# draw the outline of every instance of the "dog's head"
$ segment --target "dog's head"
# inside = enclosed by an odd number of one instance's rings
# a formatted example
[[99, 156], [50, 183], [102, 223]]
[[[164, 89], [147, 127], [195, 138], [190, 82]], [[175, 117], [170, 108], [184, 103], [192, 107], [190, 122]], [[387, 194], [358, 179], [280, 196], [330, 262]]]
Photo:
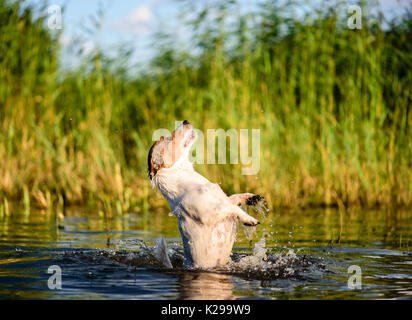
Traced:
[[192, 124], [191, 124], [186, 120], [182, 122], [170, 136], [162, 137], [151, 146], [148, 157], [148, 167], [149, 179], [152, 180], [160, 169], [165, 168], [170, 168], [172, 167], [181, 160], [188, 160], [189, 151], [195, 141], [197, 136]]

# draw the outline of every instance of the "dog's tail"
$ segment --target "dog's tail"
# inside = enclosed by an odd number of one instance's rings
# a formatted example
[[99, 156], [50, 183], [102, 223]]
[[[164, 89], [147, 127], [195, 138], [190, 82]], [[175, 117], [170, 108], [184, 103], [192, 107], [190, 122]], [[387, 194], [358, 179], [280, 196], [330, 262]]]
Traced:
[[159, 261], [163, 264], [163, 266], [169, 269], [171, 269], [174, 267], [173, 266], [167, 253], [167, 246], [164, 238], [162, 237], [157, 241], [156, 252], [156, 256]]

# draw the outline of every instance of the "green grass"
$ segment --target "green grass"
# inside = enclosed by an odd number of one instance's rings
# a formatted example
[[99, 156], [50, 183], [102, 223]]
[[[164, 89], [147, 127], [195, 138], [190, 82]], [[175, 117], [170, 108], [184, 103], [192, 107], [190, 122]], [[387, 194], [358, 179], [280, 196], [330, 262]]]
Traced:
[[[175, 120], [189, 119], [198, 129], [261, 129], [261, 168], [258, 176], [242, 176], [240, 165], [197, 165], [197, 169], [212, 181], [219, 182], [228, 193], [248, 191], [264, 195], [271, 206], [303, 207], [308, 206], [410, 206], [412, 202], [412, 136], [411, 132], [412, 70], [412, 17], [405, 14], [400, 21], [392, 23], [385, 29], [364, 18], [362, 30], [349, 30], [346, 26], [345, 6], [313, 12], [310, 23], [284, 18], [269, 0], [258, 14], [263, 20], [252, 27], [246, 27], [244, 15], [232, 29], [217, 19], [211, 23], [201, 14], [194, 25], [197, 53], [185, 52], [170, 44], [161, 47], [148, 72], [127, 76], [99, 51], [88, 57], [75, 70], [63, 71], [59, 66], [59, 43], [45, 26], [45, 17], [33, 18], [31, 9], [18, 13], [23, 2], [0, 0], [0, 156], [0, 213], [7, 214], [10, 201], [21, 201], [26, 209], [33, 206], [49, 209], [55, 205], [98, 205], [116, 213], [132, 210], [145, 212], [149, 209], [166, 203], [151, 187], [146, 174], [147, 157], [153, 131], [159, 128], [173, 129]], [[223, 14], [232, 10], [220, 7]]]

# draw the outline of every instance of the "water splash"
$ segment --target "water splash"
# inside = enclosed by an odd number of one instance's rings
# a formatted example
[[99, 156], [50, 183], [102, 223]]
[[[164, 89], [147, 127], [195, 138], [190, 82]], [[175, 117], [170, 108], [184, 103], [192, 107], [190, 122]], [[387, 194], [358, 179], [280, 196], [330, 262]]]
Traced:
[[[324, 270], [324, 265], [316, 258], [299, 254], [295, 250], [290, 249], [285, 253], [275, 253], [267, 252], [274, 249], [266, 248], [266, 241], [264, 235], [255, 245], [252, 253], [232, 253], [231, 260], [226, 266], [202, 271], [208, 272], [228, 274], [250, 279], [272, 280], [280, 278], [300, 277], [305, 272], [312, 268], [319, 270]], [[64, 255], [64, 259], [68, 259], [89, 264], [98, 264], [103, 266], [108, 263], [117, 263], [121, 265], [126, 265], [134, 268], [139, 267], [151, 268], [161, 272], [165, 271], [179, 274], [183, 273], [197, 271], [183, 269], [183, 249], [181, 245], [172, 244], [172, 247], [167, 248], [165, 240], [161, 238], [156, 245], [151, 245], [141, 240], [137, 240], [123, 241], [119, 244], [118, 249], [109, 249], [95, 250], [68, 252]]]
[[[116, 263], [133, 267], [143, 267], [155, 269], [161, 271], [181, 274], [196, 271], [192, 270], [183, 269], [183, 263], [184, 259], [182, 243], [170, 243], [167, 245], [165, 240], [162, 236], [156, 243], [135, 239], [128, 239], [116, 242], [114, 249], [96, 250], [69, 253], [65, 254], [65, 259], [77, 259], [87, 263], [99, 264], [110, 263]], [[250, 279], [259, 279], [270, 280], [280, 278], [298, 277], [303, 272], [313, 267], [320, 269], [325, 267], [314, 258], [299, 254], [294, 250], [289, 248], [287, 252], [271, 253], [276, 248], [266, 248], [266, 237], [271, 235], [266, 231], [262, 236], [255, 244], [252, 253], [243, 253], [233, 252], [231, 255], [231, 261], [223, 267], [201, 271], [206, 272], [220, 273], [234, 275]], [[261, 215], [263, 219], [266, 219], [266, 214], [269, 210], [266, 201], [262, 198], [256, 203], [250, 206], [246, 210], [253, 210]], [[244, 231], [247, 239], [251, 241], [256, 237], [256, 227], [245, 227]]]
[[237, 262], [233, 262], [229, 264], [229, 268], [232, 267], [244, 269], [255, 268], [260, 266], [261, 262], [267, 259], [266, 251], [267, 251], [266, 247], [266, 242], [264, 236], [262, 236], [262, 238], [257, 242], [256, 243], [252, 255], [247, 255], [243, 257]]
[[263, 218], [264, 219], [266, 219], [266, 215], [269, 211], [269, 209], [266, 201], [265, 198], [261, 197], [257, 202], [253, 204], [248, 206], [248, 208], [252, 208], [252, 210], [256, 213], [260, 214]]
[[265, 234], [256, 243], [251, 255], [240, 253], [232, 255], [232, 262], [227, 265], [225, 269], [229, 273], [249, 278], [260, 279], [267, 279], [286, 278], [294, 276], [298, 276], [300, 272], [316, 265], [315, 260], [303, 255], [297, 255], [293, 249], [288, 249], [288, 253], [268, 253], [268, 249], [266, 246]]
[[[248, 205], [243, 207], [249, 214], [252, 209], [254, 213], [258, 213], [261, 217], [259, 218], [260, 222], [265, 221], [267, 217], [266, 215], [269, 210], [265, 198], [261, 197], [260, 198], [259, 200]], [[247, 239], [251, 242], [256, 236], [256, 227], [254, 227], [248, 226], [243, 228], [243, 231], [246, 238]]]
[[243, 227], [244, 234], [247, 240], [248, 239], [250, 242], [255, 238], [256, 234], [256, 226], [249, 226], [247, 227]]
[[[292, 249], [288, 249], [287, 253], [277, 253], [267, 252], [275, 249], [266, 247], [266, 237], [271, 235], [266, 231], [260, 239], [256, 242], [252, 253], [239, 253], [233, 252], [231, 255], [231, 260], [226, 266], [203, 271], [228, 274], [253, 279], [263, 279], [267, 280], [281, 278], [298, 277], [301, 272], [313, 267], [321, 269], [325, 267], [322, 264], [317, 262], [314, 258], [303, 255], [299, 255]], [[144, 241], [135, 239], [119, 241], [116, 245], [114, 250], [109, 250], [95, 252], [93, 251], [86, 254], [77, 255], [77, 258], [85, 259], [89, 262], [100, 262], [105, 259], [110, 261], [135, 267], [146, 267], [161, 270], [167, 270], [167, 272], [190, 272], [194, 270], [184, 270], [183, 265], [184, 257], [182, 243], [174, 243], [169, 249], [166, 242], [162, 236], [154, 245]], [[262, 219], [266, 220], [266, 214], [269, 210], [265, 199], [261, 198], [255, 203], [245, 208], [247, 211], [252, 210], [256, 213], [260, 214]], [[247, 239], [251, 242], [256, 236], [256, 227], [244, 227], [244, 232]], [[174, 215], [173, 211], [168, 215]], [[290, 231], [289, 235], [291, 238], [292, 234]]]

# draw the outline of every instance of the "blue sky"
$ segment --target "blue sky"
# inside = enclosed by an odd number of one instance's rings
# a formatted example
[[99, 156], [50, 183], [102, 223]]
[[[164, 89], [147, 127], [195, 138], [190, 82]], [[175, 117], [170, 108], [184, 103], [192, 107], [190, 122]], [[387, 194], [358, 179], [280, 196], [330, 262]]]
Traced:
[[[78, 46], [82, 46], [85, 52], [90, 52], [96, 43], [107, 51], [125, 43], [135, 48], [134, 62], [144, 64], [152, 57], [155, 49], [153, 35], [157, 31], [166, 31], [181, 39], [183, 45], [187, 39], [188, 33], [178, 14], [183, 10], [189, 9], [180, 1], [170, 0], [49, 0], [47, 5], [58, 5], [63, 8], [63, 35], [61, 40], [64, 47], [73, 46], [74, 42]], [[99, 33], [89, 35], [83, 31], [82, 26], [92, 26], [90, 17], [97, 14], [99, 7], [104, 8], [104, 16], [103, 25]], [[241, 10], [247, 10], [257, 5], [257, 0], [241, 0]], [[74, 56], [66, 53], [62, 55], [66, 65], [70, 65], [75, 60]], [[197, 0], [197, 7], [201, 9], [207, 0]], [[78, 41], [80, 35], [82, 40]]]
[[[49, 0], [48, 5], [58, 5], [64, 8], [63, 19], [63, 35], [61, 40], [64, 46], [68, 47], [74, 43], [83, 47], [86, 52], [91, 51], [95, 43], [99, 43], [104, 49], [109, 50], [119, 45], [126, 44], [134, 47], [136, 52], [134, 58], [136, 62], [143, 63], [152, 57], [154, 51], [152, 33], [162, 30], [169, 32], [184, 40], [187, 33], [179, 17], [182, 7], [177, 0]], [[410, 4], [412, 0], [380, 0], [382, 11], [389, 15], [395, 14]], [[102, 27], [99, 33], [87, 34], [81, 26], [92, 26], [90, 17], [98, 12], [99, 5], [103, 7], [105, 13]], [[258, 1], [248, 0], [241, 0], [242, 11], [255, 8]], [[208, 0], [191, 0], [196, 2], [201, 6]], [[66, 62], [70, 63], [72, 58], [67, 56]], [[82, 39], [80, 44], [77, 39], [80, 35]], [[349, 4], [356, 1], [348, 1]]]
[[[50, 5], [55, 4], [60, 6], [64, 9], [62, 25], [63, 31], [62, 42], [64, 46], [70, 46], [80, 35], [83, 49], [88, 53], [94, 46], [97, 43], [107, 50], [119, 45], [126, 43], [132, 46], [136, 49], [136, 60], [147, 61], [153, 54], [151, 47], [153, 32], [162, 29], [168, 30], [173, 29], [178, 29], [175, 18], [177, 14], [178, 7], [172, 1], [162, 0], [120, 0], [116, 1], [104, 0], [53, 0], [48, 2]], [[91, 16], [96, 16], [99, 8], [100, 7], [104, 8], [104, 18], [102, 22], [102, 27], [100, 31], [92, 34], [85, 33], [83, 26], [90, 28], [91, 24]]]

